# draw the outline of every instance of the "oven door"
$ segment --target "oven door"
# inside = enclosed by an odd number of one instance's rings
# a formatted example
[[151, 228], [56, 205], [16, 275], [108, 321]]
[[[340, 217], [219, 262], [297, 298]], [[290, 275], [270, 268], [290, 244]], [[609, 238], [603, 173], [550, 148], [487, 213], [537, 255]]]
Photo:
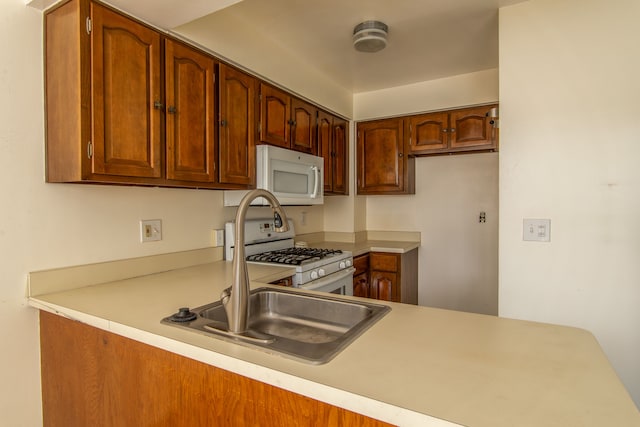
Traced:
[[302, 289], [318, 291], [344, 295], [353, 295], [353, 273], [355, 272], [355, 268], [351, 267], [347, 269], [342, 270], [324, 277], [297, 286]]

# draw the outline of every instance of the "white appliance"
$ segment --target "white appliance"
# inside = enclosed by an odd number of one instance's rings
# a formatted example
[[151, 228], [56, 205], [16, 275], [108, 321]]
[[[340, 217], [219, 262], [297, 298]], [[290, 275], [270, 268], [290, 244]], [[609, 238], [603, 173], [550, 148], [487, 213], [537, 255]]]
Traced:
[[[345, 295], [353, 295], [353, 258], [351, 252], [332, 249], [301, 247], [295, 247], [294, 242], [295, 233], [293, 223], [289, 221], [290, 228], [288, 232], [279, 233], [274, 231], [273, 217], [265, 219], [254, 219], [245, 221], [245, 254], [249, 263], [280, 264], [295, 266], [295, 273], [293, 277], [293, 287]], [[225, 257], [228, 261], [233, 259], [235, 230], [233, 222], [226, 222], [225, 227]]]
[[[323, 203], [324, 159], [321, 157], [269, 145], [257, 145], [256, 150], [256, 188], [267, 190], [274, 194], [281, 205], [314, 205]], [[240, 202], [248, 190], [232, 190], [224, 192], [224, 206], [238, 206]], [[260, 206], [269, 204], [264, 198], [257, 198], [250, 204]]]

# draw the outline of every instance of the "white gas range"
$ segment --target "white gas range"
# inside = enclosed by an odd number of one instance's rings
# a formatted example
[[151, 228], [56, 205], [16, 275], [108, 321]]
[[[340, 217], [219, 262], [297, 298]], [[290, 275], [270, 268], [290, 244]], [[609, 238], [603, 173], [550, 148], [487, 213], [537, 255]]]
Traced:
[[[295, 267], [295, 273], [293, 277], [293, 287], [347, 295], [353, 295], [353, 260], [352, 253], [348, 251], [302, 247], [296, 247], [294, 242], [295, 234], [293, 223], [289, 220], [290, 230], [282, 233], [275, 232], [272, 218], [265, 219], [254, 219], [245, 221], [245, 250], [247, 262], [251, 263], [274, 264], [282, 264]], [[227, 222], [225, 226], [225, 257], [228, 261], [233, 259], [234, 249], [234, 222]]]

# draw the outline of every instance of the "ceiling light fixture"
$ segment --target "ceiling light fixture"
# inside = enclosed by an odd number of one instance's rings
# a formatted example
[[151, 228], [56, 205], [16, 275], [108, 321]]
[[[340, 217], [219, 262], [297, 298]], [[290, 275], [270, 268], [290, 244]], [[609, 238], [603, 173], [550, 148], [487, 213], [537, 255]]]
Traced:
[[365, 21], [356, 26], [353, 31], [353, 42], [355, 49], [361, 52], [377, 52], [385, 48], [387, 44], [387, 37], [388, 29], [387, 25], [379, 21]]

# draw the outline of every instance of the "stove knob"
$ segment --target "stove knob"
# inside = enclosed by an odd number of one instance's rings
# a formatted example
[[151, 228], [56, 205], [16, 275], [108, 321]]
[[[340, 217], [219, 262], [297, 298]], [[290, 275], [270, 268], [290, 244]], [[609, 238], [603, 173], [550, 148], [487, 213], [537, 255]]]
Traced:
[[318, 278], [318, 272], [314, 270], [315, 271], [311, 271], [310, 276], [312, 280], [314, 280]]
[[349, 267], [352, 265], [352, 261], [350, 260], [346, 260], [346, 266]]
[[341, 261], [339, 264], [339, 269], [345, 269], [347, 265], [346, 265], [345, 261]]
[[320, 268], [318, 271], [318, 275], [321, 277], [325, 276], [326, 273], [324, 269]]

